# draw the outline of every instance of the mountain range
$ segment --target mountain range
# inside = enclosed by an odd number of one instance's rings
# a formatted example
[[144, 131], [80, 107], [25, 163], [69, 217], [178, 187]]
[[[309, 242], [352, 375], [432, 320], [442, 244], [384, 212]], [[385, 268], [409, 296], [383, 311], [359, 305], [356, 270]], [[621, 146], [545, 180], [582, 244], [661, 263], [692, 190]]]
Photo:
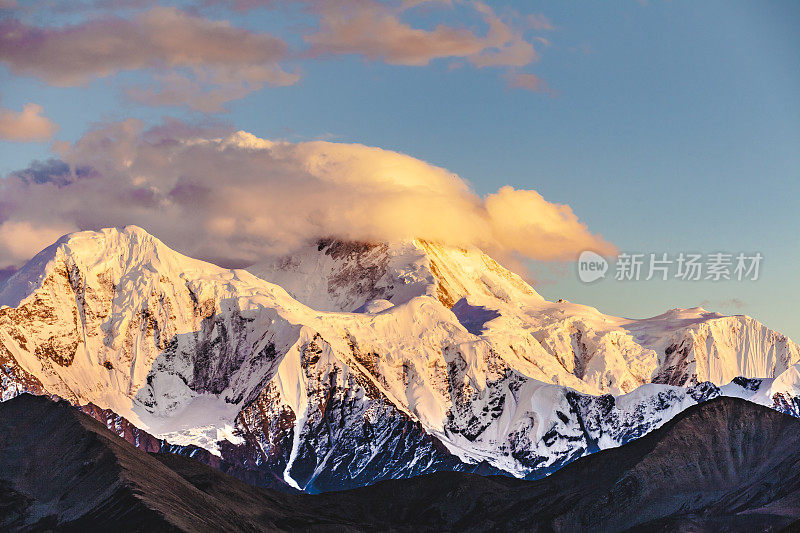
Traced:
[[42, 531], [118, 530], [122, 531], [430, 531], [734, 531], [797, 529], [800, 516], [800, 420], [738, 398], [718, 398], [689, 408], [658, 429], [631, 443], [583, 457], [541, 481], [524, 481], [505, 476], [482, 476], [460, 472], [438, 472], [409, 479], [381, 481], [369, 487], [313, 495], [279, 492], [249, 485], [189, 458], [167, 453], [148, 453], [119, 438], [100, 423], [65, 403], [24, 394], [0, 405], [0, 528], [7, 530]]
[[672, 310], [653, 318], [636, 320], [607, 316], [590, 307], [564, 301], [547, 302], [527, 282], [477, 249], [461, 249], [418, 240], [393, 243], [357, 243], [326, 239], [242, 270], [228, 269], [181, 255], [139, 227], [69, 234], [43, 251], [0, 286], [0, 393], [5, 401], [27, 392], [61, 398], [95, 417], [134, 445], [196, 457], [238, 476], [287, 491], [326, 492], [445, 471], [460, 471], [537, 480], [582, 457], [629, 443], [647, 442], [645, 436], [693, 406], [720, 397], [737, 397], [795, 416], [800, 415], [800, 346], [748, 316], [725, 316], [698, 308]]

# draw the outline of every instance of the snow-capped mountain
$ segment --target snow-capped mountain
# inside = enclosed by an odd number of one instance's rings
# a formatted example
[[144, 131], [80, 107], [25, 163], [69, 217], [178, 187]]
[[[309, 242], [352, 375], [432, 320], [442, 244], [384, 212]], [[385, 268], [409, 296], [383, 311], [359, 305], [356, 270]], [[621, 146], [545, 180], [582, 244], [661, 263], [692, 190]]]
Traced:
[[798, 413], [800, 347], [745, 315], [728, 317], [698, 309], [674, 310], [644, 321], [615, 318], [578, 304], [545, 301], [527, 283], [478, 250], [462, 250], [419, 241], [372, 245], [323, 240], [293, 254], [242, 270], [230, 270], [183, 256], [137, 227], [70, 234], [45, 250], [0, 287], [0, 390], [4, 400], [24, 391], [57, 395], [77, 405], [91, 404], [111, 410], [143, 430], [177, 445], [194, 445], [280, 475], [291, 485], [311, 491], [355, 486], [390, 477], [402, 477], [446, 469], [511, 473], [522, 478], [540, 476], [586, 453], [618, 445], [647, 433], [690, 405], [721, 394], [739, 396], [792, 413]]
[[419, 240], [387, 244], [364, 244], [324, 239], [286, 256], [249, 267], [249, 271], [286, 289], [293, 297], [316, 310], [353, 312], [382, 310], [391, 305], [401, 305], [418, 296], [428, 296], [436, 298], [448, 308], [466, 296], [511, 302], [538, 302], [544, 300], [521, 277], [505, 269], [490, 257], [478, 251], [439, 246]]

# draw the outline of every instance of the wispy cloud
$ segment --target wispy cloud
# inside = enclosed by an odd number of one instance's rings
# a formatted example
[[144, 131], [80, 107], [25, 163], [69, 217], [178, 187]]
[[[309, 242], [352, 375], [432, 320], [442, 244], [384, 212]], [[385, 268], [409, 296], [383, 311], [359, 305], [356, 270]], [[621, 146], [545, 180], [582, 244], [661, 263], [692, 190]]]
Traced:
[[538, 30], [554, 30], [554, 27], [549, 19], [540, 13], [541, 14], [531, 14], [527, 16], [527, 21], [528, 25], [531, 29]]
[[513, 27], [494, 12], [492, 8], [481, 2], [466, 3], [482, 20], [488, 28], [483, 35], [464, 27], [441, 24], [432, 29], [418, 28], [403, 20], [403, 15], [421, 2], [407, 2], [396, 4], [371, 0], [338, 0], [310, 3], [310, 10], [319, 17], [319, 27], [303, 37], [311, 46], [310, 55], [315, 56], [350, 54], [360, 55], [370, 60], [409, 66], [424, 66], [434, 60], [443, 58], [464, 59], [479, 67], [492, 66], [520, 66], [529, 64], [538, 58], [533, 45], [525, 39], [523, 29]]
[[[0, 61], [14, 74], [39, 78], [54, 86], [74, 86], [135, 70], [146, 73], [145, 81], [122, 88], [130, 99], [152, 106], [186, 106], [209, 114], [225, 111], [226, 104], [269, 86], [288, 86], [300, 80], [298, 64], [343, 55], [354, 55], [386, 64], [422, 67], [440, 59], [452, 65], [508, 69], [509, 86], [541, 91], [544, 83], [533, 73], [516, 74], [517, 70], [534, 64], [540, 57], [534, 45], [548, 46], [546, 40], [529, 32], [552, 30], [552, 23], [541, 14], [522, 15], [507, 9], [501, 17], [491, 5], [478, 1], [452, 0], [296, 0], [288, 3], [269, 0], [207, 0], [184, 10], [175, 7], [153, 6], [155, 0], [84, 0], [79, 2], [44, 4], [47, 8], [19, 8], [17, 15], [0, 18]], [[308, 23], [290, 25], [281, 32], [304, 44], [292, 50], [282, 36], [238, 27], [228, 21], [208, 18], [203, 14], [294, 6]], [[82, 14], [87, 20], [65, 25], [35, 25], [28, 21], [42, 18], [44, 10], [56, 18], [67, 13], [70, 20]], [[432, 28], [419, 26], [421, 15], [434, 13], [445, 21]]]
[[743, 309], [747, 303], [737, 298], [731, 298], [733, 299], [721, 300], [705, 300], [700, 303], [700, 306], [705, 308], [724, 309]]
[[552, 93], [546, 82], [541, 78], [531, 73], [520, 73], [512, 70], [507, 73], [506, 79], [508, 87], [514, 89], [522, 89], [535, 92], [545, 92]]
[[225, 21], [214, 21], [170, 7], [157, 7], [128, 18], [109, 16], [73, 25], [57, 27], [42, 27], [32, 26], [13, 18], [0, 21], [0, 58], [14, 74], [34, 76], [58, 86], [74, 86], [124, 71], [148, 69], [160, 73], [155, 85], [130, 89], [129, 94], [148, 103], [157, 104], [185, 103], [202, 111], [219, 111], [223, 103], [243, 96], [266, 85], [290, 85], [297, 81], [298, 75], [284, 70], [279, 63], [287, 54], [287, 44], [280, 38], [267, 33], [259, 33], [236, 27]]

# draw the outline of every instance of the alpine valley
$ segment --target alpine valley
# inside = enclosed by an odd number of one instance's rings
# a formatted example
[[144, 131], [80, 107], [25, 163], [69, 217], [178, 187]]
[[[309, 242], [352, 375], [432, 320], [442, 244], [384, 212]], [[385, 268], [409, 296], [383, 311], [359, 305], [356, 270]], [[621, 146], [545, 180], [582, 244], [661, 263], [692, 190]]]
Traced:
[[43, 251], [0, 286], [0, 392], [4, 401], [26, 393], [59, 397], [102, 421], [110, 429], [146, 451], [166, 450], [193, 456], [250, 482], [293, 491], [317, 492], [353, 488], [392, 478], [406, 478], [441, 471], [460, 471], [535, 479], [549, 474], [583, 456], [640, 438], [692, 406], [720, 396], [736, 397], [800, 417], [800, 346], [747, 316], [725, 316], [699, 308], [671, 310], [650, 319], [634, 320], [604, 315], [594, 308], [564, 301], [548, 302], [521, 278], [477, 249], [458, 249], [421, 241], [370, 244], [321, 239], [286, 257], [278, 257], [243, 270], [226, 269], [181, 255], [138, 227], [69, 234]]

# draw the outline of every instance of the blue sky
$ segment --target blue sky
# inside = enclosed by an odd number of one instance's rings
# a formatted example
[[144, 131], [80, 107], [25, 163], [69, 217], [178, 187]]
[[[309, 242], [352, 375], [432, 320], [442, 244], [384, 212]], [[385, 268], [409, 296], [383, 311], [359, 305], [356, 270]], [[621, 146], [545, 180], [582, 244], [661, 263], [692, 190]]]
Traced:
[[[539, 92], [507, 87], [508, 68], [475, 67], [458, 58], [433, 59], [426, 67], [396, 64], [351, 53], [308, 59], [293, 51], [281, 65], [301, 76], [295, 85], [263, 88], [228, 104], [229, 113], [202, 113], [179, 106], [148, 106], [125, 97], [124, 86], [146, 79], [141, 71], [123, 72], [72, 87], [59, 87], [39, 78], [0, 69], [0, 107], [17, 111], [32, 101], [60, 128], [53, 140], [74, 142], [94, 125], [137, 117], [152, 125], [169, 116], [192, 121], [220, 121], [263, 138], [299, 141], [318, 139], [369, 145], [402, 152], [457, 173], [482, 196], [506, 185], [539, 191], [549, 202], [568, 204], [586, 225], [625, 252], [762, 252], [764, 260], [758, 282], [618, 282], [608, 279], [587, 285], [578, 281], [573, 263], [531, 263], [541, 293], [551, 299], [562, 298], [599, 307], [602, 312], [629, 317], [652, 316], [673, 307], [702, 306], [728, 314], [748, 314], [800, 341], [800, 286], [796, 274], [800, 258], [800, 5], [796, 2], [632, 2], [492, 3], [495, 12], [511, 20], [533, 13], [547, 17], [554, 29], [526, 31], [540, 58], [519, 70], [543, 78], [550, 90]], [[235, 26], [278, 34], [295, 50], [303, 49], [297, 28], [315, 24], [312, 16], [295, 8], [236, 11], [220, 6], [200, 12], [203, 17], [230, 20]], [[466, 6], [422, 8], [402, 15], [410, 25], [430, 30], [439, 22], [482, 29], [482, 23]], [[50, 142], [0, 142], [0, 174], [26, 167], [32, 160], [53, 157]], [[81, 22], [92, 16], [80, 11], [62, 15], [36, 9], [39, 4], [21, 2], [27, 13], [11, 15], [38, 26]], [[115, 12], [127, 18], [137, 11]]]

